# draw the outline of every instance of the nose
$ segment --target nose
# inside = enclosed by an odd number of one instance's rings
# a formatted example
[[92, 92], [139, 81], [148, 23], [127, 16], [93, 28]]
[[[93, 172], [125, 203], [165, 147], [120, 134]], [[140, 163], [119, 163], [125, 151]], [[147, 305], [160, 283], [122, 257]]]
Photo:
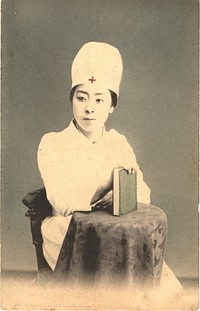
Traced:
[[88, 102], [85, 108], [86, 113], [94, 113], [94, 105], [92, 101], [91, 101], [89, 102]]

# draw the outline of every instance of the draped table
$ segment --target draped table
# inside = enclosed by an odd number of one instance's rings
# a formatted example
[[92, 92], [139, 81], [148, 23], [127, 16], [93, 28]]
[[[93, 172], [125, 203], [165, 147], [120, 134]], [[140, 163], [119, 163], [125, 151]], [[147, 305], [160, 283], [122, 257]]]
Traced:
[[126, 281], [155, 287], [159, 285], [162, 272], [163, 261], [167, 232], [167, 219], [165, 213], [159, 208], [152, 205], [138, 204], [138, 209], [125, 215], [118, 217], [112, 215], [110, 209], [87, 212], [75, 212], [73, 216], [67, 233], [62, 246], [54, 273], [55, 277], [69, 280], [90, 281], [103, 281], [108, 280], [121, 282]]

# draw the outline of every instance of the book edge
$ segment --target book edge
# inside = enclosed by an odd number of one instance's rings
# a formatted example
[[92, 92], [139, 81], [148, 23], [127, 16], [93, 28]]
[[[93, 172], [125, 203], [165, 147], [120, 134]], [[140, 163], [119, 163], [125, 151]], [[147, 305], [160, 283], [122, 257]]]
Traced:
[[119, 186], [120, 186], [119, 183], [119, 173], [122, 168], [116, 168], [114, 169], [113, 182], [113, 215], [115, 216], [119, 216]]

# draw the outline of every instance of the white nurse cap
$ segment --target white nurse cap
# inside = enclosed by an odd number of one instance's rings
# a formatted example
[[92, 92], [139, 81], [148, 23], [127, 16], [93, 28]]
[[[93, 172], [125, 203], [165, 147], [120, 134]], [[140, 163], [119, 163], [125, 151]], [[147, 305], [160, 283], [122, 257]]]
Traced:
[[118, 49], [106, 43], [98, 42], [89, 42], [82, 46], [82, 47], [77, 54], [73, 62], [71, 70], [72, 82], [72, 88], [77, 85], [82, 84], [91, 84], [95, 83], [103, 86], [119, 95], [119, 88], [122, 76], [123, 67], [122, 60], [121, 56]]

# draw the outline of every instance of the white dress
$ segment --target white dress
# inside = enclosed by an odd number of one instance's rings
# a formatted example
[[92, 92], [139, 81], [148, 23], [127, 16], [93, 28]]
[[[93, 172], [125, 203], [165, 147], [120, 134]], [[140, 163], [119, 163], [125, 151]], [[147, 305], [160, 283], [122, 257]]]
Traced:
[[101, 199], [106, 193], [112, 189], [112, 175], [113, 169], [117, 167], [134, 168], [137, 170], [137, 194], [138, 202], [142, 202], [148, 204], [150, 203], [150, 191], [143, 179], [143, 175], [136, 161], [135, 155], [131, 147], [128, 143], [125, 137], [113, 129], [109, 131], [104, 130], [103, 134], [99, 140], [93, 143], [89, 140], [81, 133], [77, 129], [72, 121], [66, 129], [58, 133], [53, 132], [44, 135], [40, 143], [38, 150], [38, 163], [40, 171], [47, 193], [47, 197], [53, 208], [53, 216], [45, 219], [42, 224], [43, 248], [44, 255], [52, 270], [54, 270], [61, 247], [74, 211], [91, 211], [91, 204], [94, 200]]
[[[42, 224], [43, 248], [44, 255], [52, 270], [54, 270], [62, 244], [69, 226], [73, 211], [92, 211], [91, 203], [99, 199], [110, 190], [112, 189], [112, 175], [113, 169], [117, 167], [134, 168], [137, 170], [137, 196], [138, 202], [150, 204], [150, 190], [143, 179], [143, 175], [136, 161], [135, 155], [131, 147], [128, 143], [125, 137], [113, 129], [109, 131], [104, 130], [103, 134], [97, 142], [93, 143], [89, 140], [81, 133], [77, 129], [72, 121], [66, 129], [58, 133], [53, 132], [44, 135], [40, 143], [38, 150], [38, 163], [41, 174], [46, 190], [48, 199], [53, 207], [53, 216], [45, 219]], [[164, 261], [163, 270], [159, 293], [162, 296], [167, 293], [167, 297], [182, 294], [182, 287], [174, 274]]]

